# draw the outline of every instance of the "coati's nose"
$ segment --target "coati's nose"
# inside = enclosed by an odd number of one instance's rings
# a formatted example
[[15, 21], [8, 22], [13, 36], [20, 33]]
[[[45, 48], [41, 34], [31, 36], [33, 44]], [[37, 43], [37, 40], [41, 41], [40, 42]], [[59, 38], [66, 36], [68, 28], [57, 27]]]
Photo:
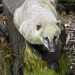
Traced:
[[52, 39], [51, 41], [48, 37], [44, 37], [44, 42], [43, 43], [45, 47], [50, 51], [48, 52], [55, 52], [54, 43]]

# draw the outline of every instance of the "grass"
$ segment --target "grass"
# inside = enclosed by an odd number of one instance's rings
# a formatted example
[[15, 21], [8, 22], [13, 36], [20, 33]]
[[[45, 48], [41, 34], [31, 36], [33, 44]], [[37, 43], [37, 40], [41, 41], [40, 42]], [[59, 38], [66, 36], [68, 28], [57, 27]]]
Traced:
[[70, 65], [68, 57], [64, 54], [62, 54], [60, 59], [59, 62], [59, 75], [67, 75], [69, 72], [69, 63]]
[[[24, 72], [23, 70], [24, 74], [25, 75], [67, 75], [65, 74], [69, 72], [68, 67], [69, 69], [68, 65], [69, 65], [67, 56], [63, 53], [60, 58], [61, 59], [57, 61], [59, 61], [59, 67], [58, 72], [56, 72], [52, 69], [48, 68], [47, 62], [43, 60], [42, 59], [40, 55], [37, 51], [33, 49], [29, 46], [27, 46], [27, 47], [24, 51], [24, 70], [23, 68]], [[4, 74], [1, 75], [11, 75], [10, 71], [11, 61], [12, 60], [11, 55], [12, 51], [11, 53], [11, 49], [6, 48], [2, 50], [5, 50], [3, 51], [3, 55], [4, 63], [3, 62], [4, 68], [4, 72], [3, 70]]]
[[9, 47], [1, 48], [0, 46], [0, 75], [11, 75], [11, 70], [10, 69], [12, 57], [11, 59], [11, 49], [7, 48]]
[[24, 57], [24, 75], [66, 75], [66, 74], [68, 71], [68, 63], [67, 56], [63, 54], [62, 55], [59, 61], [59, 68], [58, 73], [53, 70], [49, 68], [48, 67], [46, 61], [43, 61], [41, 57], [38, 52], [36, 52], [29, 47], [28, 46], [25, 50]]

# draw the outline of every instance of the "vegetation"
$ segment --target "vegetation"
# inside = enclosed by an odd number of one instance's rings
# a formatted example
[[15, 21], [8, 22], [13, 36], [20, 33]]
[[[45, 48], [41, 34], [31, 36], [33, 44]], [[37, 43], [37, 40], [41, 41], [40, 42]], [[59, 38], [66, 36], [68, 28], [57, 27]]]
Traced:
[[[52, 69], [49, 68], [47, 64], [47, 61], [42, 60], [41, 56], [40, 55], [37, 51], [33, 49], [29, 46], [28, 45], [24, 51], [24, 55], [23, 53], [24, 57], [23, 55], [24, 60], [24, 64], [23, 69], [24, 75], [66, 75], [66, 74], [68, 71], [68, 60], [66, 55], [64, 54], [62, 54], [60, 60], [58, 60], [59, 62], [59, 67], [58, 72], [56, 72]], [[0, 74], [3, 75], [12, 75], [11, 72], [12, 56], [11, 58], [12, 52], [12, 50], [10, 48], [6, 47], [4, 49], [3, 47], [1, 51], [0, 49]]]
[[48, 68], [47, 63], [45, 60], [44, 62], [38, 52], [34, 50], [30, 47], [28, 46], [25, 50], [24, 56], [25, 54], [24, 59], [24, 75], [66, 75], [66, 74], [68, 71], [69, 64], [68, 62], [67, 55], [66, 57], [63, 53], [59, 61], [59, 67], [58, 72], [56, 72], [52, 69]]
[[0, 75], [11, 75], [11, 67], [12, 61], [11, 52], [12, 54], [11, 49], [7, 48], [3, 48], [1, 49], [0, 47]]

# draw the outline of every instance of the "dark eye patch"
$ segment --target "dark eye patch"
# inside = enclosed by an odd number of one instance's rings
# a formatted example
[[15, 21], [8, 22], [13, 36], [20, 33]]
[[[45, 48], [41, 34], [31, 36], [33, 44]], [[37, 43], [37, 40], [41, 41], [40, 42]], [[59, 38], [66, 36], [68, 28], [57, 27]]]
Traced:
[[55, 36], [54, 35], [53, 41], [55, 41], [57, 37]]
[[58, 27], [60, 24], [58, 21], [57, 23]]
[[39, 30], [40, 30], [42, 26], [41, 25], [37, 25], [36, 29]]

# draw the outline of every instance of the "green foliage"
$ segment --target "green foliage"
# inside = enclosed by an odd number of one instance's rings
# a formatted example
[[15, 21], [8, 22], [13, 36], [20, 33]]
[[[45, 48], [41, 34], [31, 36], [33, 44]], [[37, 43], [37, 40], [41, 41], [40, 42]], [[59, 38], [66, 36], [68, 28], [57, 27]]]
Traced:
[[40, 54], [39, 56], [38, 52], [36, 53], [35, 51], [31, 51], [33, 50], [29, 47], [26, 49], [25, 50], [24, 63], [25, 64], [24, 67], [24, 75], [57, 75], [57, 73], [52, 70], [50, 70], [47, 66], [46, 62], [42, 60]]
[[7, 48], [3, 48], [1, 49], [0, 47], [0, 75], [11, 75], [11, 69], [10, 71], [11, 67], [11, 59], [12, 61], [11, 54], [11, 49]]
[[66, 72], [68, 72], [68, 61], [67, 57], [63, 54], [60, 59], [59, 62], [59, 67], [58, 72], [56, 72], [53, 70], [49, 68], [48, 69], [47, 63], [45, 60], [44, 62], [38, 52], [34, 50], [28, 46], [25, 50], [24, 57], [24, 75], [66, 75]]
[[69, 67], [70, 61], [69, 61], [67, 56], [64, 54], [62, 54], [60, 59], [59, 60], [59, 65], [60, 63], [59, 68], [59, 75], [67, 75], [65, 74], [69, 73]]
[[[64, 54], [61, 55], [59, 62], [59, 67], [58, 72], [56, 72], [52, 69], [48, 68], [47, 62], [42, 60], [41, 56], [40, 55], [37, 51], [33, 49], [29, 46], [28, 45], [24, 51], [24, 55], [23, 53], [24, 57], [24, 66], [23, 71], [24, 69], [24, 75], [66, 75], [67, 71], [68, 73], [68, 68], [69, 64], [68, 61], [69, 63], [67, 56]], [[3, 70], [4, 74], [1, 75], [11, 75], [10, 67], [12, 63], [11, 62], [12, 58], [11, 57], [11, 53], [12, 53], [10, 49], [7, 48], [3, 50], [5, 51], [1, 54], [3, 54], [2, 58], [3, 56], [4, 63], [3, 61], [4, 69]]]

